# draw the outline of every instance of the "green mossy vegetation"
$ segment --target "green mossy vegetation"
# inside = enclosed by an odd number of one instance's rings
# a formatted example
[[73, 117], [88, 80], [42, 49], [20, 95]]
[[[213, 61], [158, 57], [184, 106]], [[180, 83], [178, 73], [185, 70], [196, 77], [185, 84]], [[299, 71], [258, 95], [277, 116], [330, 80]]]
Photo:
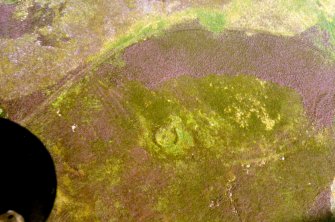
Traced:
[[332, 18], [323, 13], [321, 13], [319, 17], [320, 17], [318, 26], [321, 32], [321, 37], [320, 35], [318, 39], [316, 39], [316, 45], [321, 49], [329, 54], [333, 62], [335, 59], [335, 14]]
[[85, 78], [74, 87], [69, 90], [64, 92], [51, 104], [54, 112], [66, 119], [70, 119], [75, 113], [80, 114], [81, 120], [86, 124], [91, 123], [94, 118], [92, 115], [93, 111], [95, 113], [103, 108], [103, 105], [99, 97], [93, 93], [89, 93], [89, 88], [87, 84], [89, 84], [88, 78]]
[[[59, 172], [59, 188], [60, 192], [51, 221], [69, 217], [73, 221], [120, 221], [137, 221], [140, 216], [149, 215], [146, 219], [156, 221], [164, 218], [168, 221], [235, 221], [238, 217], [255, 221], [285, 221], [293, 219], [301, 221], [318, 193], [324, 189], [333, 179], [333, 143], [327, 131], [316, 132], [305, 116], [300, 96], [292, 90], [245, 75], [231, 77], [214, 75], [200, 78], [196, 78], [184, 76], [168, 81], [156, 89], [150, 89], [136, 82], [128, 82], [122, 87], [117, 88], [103, 78], [99, 84], [87, 78], [58, 98], [50, 109], [54, 116], [51, 122], [37, 120], [32, 128], [39, 129], [38, 135], [42, 134], [43, 141], [47, 144], [56, 160]], [[74, 122], [79, 126], [75, 132], [71, 132], [71, 126]], [[55, 117], [58, 109], [62, 116]], [[97, 97], [88, 100], [93, 94]]]
[[[48, 118], [37, 117], [31, 127], [42, 137], [56, 158], [60, 174], [58, 195], [53, 220], [88, 221], [138, 221], [139, 216], [148, 215], [149, 221], [232, 221], [241, 219], [255, 221], [277, 221], [302, 220], [310, 204], [318, 193], [329, 184], [333, 176], [333, 146], [327, 131], [318, 133], [311, 127], [304, 113], [300, 97], [291, 90], [247, 76], [227, 77], [213, 75], [203, 78], [182, 77], [168, 82], [158, 89], [151, 90], [138, 83], [128, 83], [120, 94], [126, 95], [122, 100], [108, 90], [119, 91], [101, 78], [100, 83], [92, 76], [73, 86], [52, 103]], [[227, 27], [233, 27], [243, 8], [235, 0], [236, 5], [225, 13], [208, 9], [191, 9], [168, 16], [153, 16], [138, 22], [125, 34], [106, 44], [102, 51], [88, 60], [97, 68], [105, 61], [121, 68], [126, 65], [121, 59], [123, 49], [151, 37], [161, 35], [173, 25], [196, 20], [208, 30], [216, 33], [221, 32]], [[277, 31], [276, 24], [268, 23], [274, 31], [292, 34], [294, 27], [285, 28], [291, 22], [287, 22]], [[143, 153], [143, 160], [131, 154], [135, 146]], [[79, 126], [75, 133], [70, 130], [73, 123]], [[314, 22], [306, 21], [307, 27]], [[296, 13], [291, 13], [291, 18], [295, 18]], [[255, 27], [248, 23], [246, 27]]]
[[119, 57], [123, 50], [128, 47], [139, 42], [151, 37], [162, 35], [167, 30], [173, 26], [187, 22], [198, 20], [201, 25], [206, 29], [214, 33], [219, 33], [225, 30], [226, 24], [225, 16], [224, 12], [218, 10], [202, 8], [194, 8], [178, 12], [168, 16], [167, 15], [161, 16], [151, 16], [145, 19], [141, 20], [136, 23], [125, 33], [119, 36], [113, 41], [106, 43], [101, 52], [96, 55], [89, 57], [88, 61], [93, 63], [95, 67], [99, 66], [102, 62], [110, 61], [113, 65], [124, 66], [124, 62]]
[[[211, 75], [203, 78], [182, 77], [164, 84], [162, 88], [152, 91], [137, 83], [131, 83], [125, 89], [130, 110], [134, 111], [141, 127], [139, 142], [163, 168], [174, 172], [174, 177], [158, 197], [154, 209], [165, 218], [172, 221], [222, 221], [235, 220], [239, 217], [264, 221], [285, 221], [293, 219], [300, 221], [304, 219], [309, 206], [313, 201], [318, 192], [330, 182], [332, 177], [331, 166], [323, 161], [333, 156], [333, 145], [327, 132], [316, 133], [310, 126], [303, 111], [300, 97], [292, 90], [259, 80], [253, 77], [241, 75], [233, 77]], [[234, 209], [234, 204], [238, 206], [246, 204], [251, 207]], [[263, 214], [258, 218], [258, 213]]]
[[[225, 4], [219, 3], [220, 7], [215, 9], [207, 7], [218, 1], [202, 2], [195, 2], [182, 11], [176, 10], [170, 12], [164, 11], [170, 6], [169, 2], [162, 4], [162, 13], [154, 12], [145, 16], [138, 12], [141, 4], [133, 4], [135, 1], [86, 1], [24, 0], [20, 0], [17, 6], [17, 17], [23, 21], [28, 15], [28, 10], [35, 2], [43, 7], [49, 7], [48, 11], [54, 15], [52, 24], [42, 27], [37, 27], [34, 34], [29, 34], [15, 40], [2, 40], [6, 46], [13, 44], [16, 52], [9, 52], [9, 54], [20, 54], [12, 69], [3, 69], [8, 76], [17, 72], [26, 73], [33, 73], [33, 75], [27, 75], [19, 79], [14, 79], [2, 89], [2, 93], [15, 97], [31, 94], [36, 88], [36, 82], [40, 89], [53, 85], [83, 61], [92, 62], [95, 68], [105, 61], [121, 67], [125, 65], [121, 58], [123, 49], [153, 36], [164, 34], [166, 30], [177, 24], [197, 21], [206, 29], [216, 33], [228, 29], [258, 30], [275, 34], [292, 36], [302, 32], [316, 24], [321, 10], [317, 3], [322, 1], [323, 9], [332, 11], [332, 1], [325, 0], [291, 1], [286, 0], [276, 1], [269, 0], [263, 1], [237, 0], [229, 1]], [[126, 6], [131, 7], [135, 6], [134, 10], [120, 14]], [[43, 44], [52, 45], [48, 47], [37, 44], [41, 40], [35, 39], [42, 36]], [[189, 6], [189, 2], [180, 1], [180, 4]], [[101, 48], [102, 42], [107, 42], [102, 48], [100, 53], [96, 52]], [[35, 81], [26, 81], [33, 76]], [[3, 53], [3, 57], [13, 57]], [[15, 2], [12, 0], [6, 0], [6, 2]], [[26, 90], [15, 90], [22, 88]], [[44, 62], [35, 62], [40, 60]]]
[[[244, 75], [232, 78], [212, 75], [202, 79], [194, 79], [187, 77], [181, 78], [167, 86], [160, 92], [151, 91], [138, 84], [129, 85], [129, 96], [128, 101], [136, 111], [140, 123], [143, 129], [142, 143], [151, 150], [161, 155], [172, 150], [176, 152], [174, 156], [184, 154], [186, 150], [192, 151], [195, 142], [205, 148], [217, 150], [221, 155], [230, 153], [236, 157], [246, 151], [248, 145], [243, 142], [248, 141], [255, 143], [271, 141], [275, 139], [276, 135], [273, 131], [289, 131], [293, 134], [306, 122], [304, 118], [302, 108], [296, 105], [300, 99], [298, 96], [292, 97], [278, 87]], [[279, 150], [264, 149], [256, 151], [263, 155], [267, 153], [279, 152]], [[289, 105], [291, 115], [287, 115]], [[229, 151], [229, 147], [236, 147]], [[173, 91], [178, 92], [173, 95]], [[179, 150], [177, 144], [180, 144]], [[248, 152], [252, 154], [253, 150]]]
[[[124, 33], [115, 37], [112, 41], [105, 43], [100, 52], [95, 55], [89, 57], [88, 62], [92, 62], [95, 68], [105, 62], [109, 62], [117, 66], [125, 66], [124, 62], [120, 57], [124, 49], [132, 45], [149, 38], [162, 35], [167, 30], [176, 25], [189, 22], [198, 21], [203, 28], [214, 33], [221, 33], [226, 29], [258, 30], [278, 35], [293, 36], [304, 31], [317, 23], [319, 15], [323, 13], [322, 9], [318, 7], [317, 2], [313, 0], [305, 1], [291, 1], [283, 0], [276, 2], [267, 1], [262, 2], [234, 0], [220, 9], [201, 7], [194, 7], [178, 12], [173, 13], [170, 15], [163, 14], [158, 16], [154, 14], [137, 21]], [[268, 15], [269, 11], [275, 14], [275, 19], [270, 19]], [[332, 4], [329, 2], [324, 2], [324, 9]], [[303, 21], [296, 25], [296, 19], [297, 17]]]
[[196, 14], [200, 24], [208, 30], [214, 33], [218, 33], [223, 32], [226, 26], [226, 17], [224, 13], [224, 12], [216, 10], [206, 10], [202, 9], [204, 10], [198, 10]]
[[6, 118], [7, 116], [6, 111], [5, 113], [5, 109], [0, 106], [0, 118]]
[[0, 4], [17, 4], [18, 0], [0, 0]]

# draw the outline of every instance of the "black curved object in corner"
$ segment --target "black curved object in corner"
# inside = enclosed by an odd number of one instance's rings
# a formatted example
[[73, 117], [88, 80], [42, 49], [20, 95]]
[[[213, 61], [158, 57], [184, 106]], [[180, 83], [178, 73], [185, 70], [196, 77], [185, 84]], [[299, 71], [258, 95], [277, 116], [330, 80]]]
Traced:
[[56, 193], [57, 182], [55, 168], [53, 161], [50, 154], [40, 140], [27, 129], [9, 120], [0, 118], [0, 207], [0, 214], [3, 214], [11, 210], [16, 212], [23, 216], [25, 222], [42, 222], [46, 221], [53, 207]]

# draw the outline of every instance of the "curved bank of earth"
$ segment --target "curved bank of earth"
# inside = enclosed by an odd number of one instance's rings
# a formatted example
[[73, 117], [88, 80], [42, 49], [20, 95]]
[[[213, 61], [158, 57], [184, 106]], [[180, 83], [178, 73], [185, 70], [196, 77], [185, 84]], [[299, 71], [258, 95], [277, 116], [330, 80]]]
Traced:
[[47, 144], [56, 160], [59, 179], [59, 189], [55, 211], [50, 221], [68, 220], [75, 221], [295, 221], [326, 219], [330, 217], [330, 197], [322, 193], [334, 177], [334, 148], [330, 130], [315, 131], [304, 111], [319, 126], [330, 126], [333, 116], [333, 65], [325, 60], [322, 54], [306, 44], [303, 39], [283, 37], [261, 34], [248, 35], [244, 32], [227, 31], [219, 35], [197, 29], [170, 31], [160, 37], [152, 38], [129, 47], [122, 53], [126, 65], [118, 68], [107, 61], [95, 70], [95, 75], [85, 78], [62, 95], [43, 113], [37, 115], [28, 126]]
[[305, 109], [309, 117], [320, 126], [330, 126], [334, 118], [334, 95], [335, 65], [327, 62], [324, 54], [309, 44], [304, 37], [304, 33], [295, 37], [285, 37], [266, 34], [251, 34], [246, 32], [232, 31], [227, 31], [220, 35], [214, 35], [207, 31], [199, 29], [191, 30], [172, 31], [161, 37], [148, 40], [132, 46], [126, 49], [123, 57], [127, 66], [120, 71], [120, 76], [124, 76], [128, 79], [139, 81], [149, 87], [154, 87], [169, 79], [184, 75], [189, 75], [199, 77], [214, 73], [233, 75], [242, 73], [255, 76], [263, 80], [273, 82], [294, 89], [302, 96]]

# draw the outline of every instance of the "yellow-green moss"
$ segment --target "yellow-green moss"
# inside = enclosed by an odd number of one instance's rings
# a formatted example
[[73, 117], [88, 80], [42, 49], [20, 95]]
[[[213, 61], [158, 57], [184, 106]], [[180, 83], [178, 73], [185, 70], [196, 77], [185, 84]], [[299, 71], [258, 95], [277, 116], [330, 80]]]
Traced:
[[19, 0], [0, 0], [0, 4], [16, 4], [18, 1]]
[[[231, 205], [237, 195], [240, 201], [252, 201], [253, 213], [241, 208], [241, 218], [256, 218], [257, 203], [263, 206], [264, 220], [280, 221], [294, 218], [300, 220], [305, 217], [305, 204], [313, 201], [319, 187], [326, 185], [332, 174], [326, 163], [317, 167], [304, 159], [316, 157], [317, 164], [328, 155], [333, 155], [331, 150], [332, 144], [328, 134], [322, 133], [315, 135], [309, 133], [314, 130], [309, 127], [303, 110], [300, 96], [291, 90], [247, 76], [228, 77], [211, 75], [200, 79], [182, 77], [167, 83], [159, 90], [150, 90], [138, 84], [130, 84], [125, 87], [129, 108], [134, 111], [141, 125], [139, 143], [150, 152], [154, 158], [163, 159], [162, 165], [168, 170], [172, 170], [175, 174], [168, 186], [158, 197], [154, 210], [169, 220], [178, 221], [189, 221], [199, 217], [206, 221], [229, 220], [237, 219]], [[273, 204], [262, 205], [255, 195], [265, 195]], [[176, 128], [181, 130], [188, 139], [180, 142]], [[303, 194], [293, 188], [297, 184], [306, 188]], [[240, 183], [232, 190], [237, 180], [242, 178], [249, 182], [246, 184]], [[317, 175], [323, 171], [328, 172], [322, 178]], [[243, 174], [252, 171], [252, 179]], [[287, 173], [293, 168], [294, 175]], [[308, 181], [312, 181], [313, 186], [309, 187]], [[229, 214], [223, 214], [228, 210]]]
[[4, 109], [4, 107], [3, 109], [0, 105], [0, 118], [5, 118], [7, 115]]
[[[153, 157], [159, 160], [158, 164], [174, 172], [174, 176], [156, 199], [154, 210], [168, 220], [175, 221], [231, 221], [239, 217], [256, 221], [287, 221], [293, 218], [299, 221], [303, 220], [310, 205], [319, 191], [332, 179], [332, 168], [326, 160], [330, 160], [334, 155], [332, 141], [328, 132], [315, 133], [309, 125], [304, 113], [300, 96], [292, 90], [259, 80], [253, 77], [241, 75], [236, 77], [212, 76], [202, 78], [182, 77], [165, 83], [160, 89], [154, 90], [132, 83], [125, 87], [129, 108], [133, 111], [141, 126], [140, 130], [139, 143], [151, 153]], [[176, 128], [184, 132], [190, 142], [178, 144], [178, 136]], [[250, 207], [233, 208], [245, 204]]]
[[[305, 117], [300, 96], [292, 90], [278, 85], [262, 81], [254, 77], [242, 75], [233, 77], [210, 75], [202, 78], [182, 77], [168, 81], [154, 91], [136, 82], [129, 82], [118, 88], [112, 86], [106, 80], [92, 84], [88, 78], [56, 100], [51, 110], [55, 112], [58, 108], [62, 116], [54, 118], [52, 122], [36, 121], [45, 128], [38, 133], [48, 136], [46, 145], [60, 143], [50, 147], [62, 172], [59, 178], [59, 186], [62, 192], [56, 207], [54, 218], [62, 218], [66, 216], [73, 221], [104, 221], [107, 217], [114, 221], [136, 221], [139, 217], [147, 215], [154, 221], [164, 218], [168, 221], [231, 221], [236, 219], [236, 214], [232, 209], [232, 202], [236, 201], [236, 206], [248, 206], [237, 209], [241, 218], [248, 218], [254, 221], [289, 221], [288, 214], [300, 220], [306, 209], [318, 193], [333, 178], [333, 145], [328, 131], [316, 133]], [[101, 106], [97, 112], [95, 106], [85, 100], [95, 93], [99, 96]], [[64, 132], [64, 124], [70, 126], [75, 119], [79, 125], [78, 132]], [[87, 125], [81, 116], [90, 114], [94, 115], [94, 121]], [[113, 110], [117, 104], [127, 110]], [[109, 96], [112, 91], [119, 99]]]
[[204, 27], [210, 31], [214, 33], [219, 33], [223, 31], [225, 29], [226, 25], [226, 17], [224, 12], [222, 11], [211, 9], [205, 9], [199, 10], [199, 9], [195, 11], [195, 13], [198, 19], [200, 24]]
[[93, 94], [88, 91], [87, 83], [88, 79], [84, 79], [79, 83], [74, 87], [73, 87], [68, 90], [61, 93], [56, 100], [52, 102], [53, 112], [63, 118], [69, 119], [71, 115], [75, 114], [82, 119], [82, 123], [86, 123], [88, 124], [94, 119], [93, 112], [97, 112], [103, 108], [103, 104], [98, 96]]
[[144, 136], [139, 138], [141, 138], [140, 144], [146, 147], [158, 155], [159, 157], [166, 158], [166, 156], [181, 156], [185, 155], [186, 151], [191, 148], [194, 144], [193, 138], [187, 130], [186, 130], [181, 118], [180, 117], [171, 115], [171, 116], [167, 117], [166, 123], [155, 130], [154, 129], [150, 130], [152, 126], [146, 122], [145, 118], [140, 117], [140, 121], [143, 128]]
[[[142, 134], [140, 144], [158, 156], [166, 158], [170, 155], [180, 158], [199, 149], [214, 150], [218, 156], [231, 154], [235, 157], [246, 152], [250, 143], [263, 141], [265, 143], [274, 139], [276, 131], [282, 129], [294, 131], [299, 128], [297, 122], [302, 126], [305, 121], [301, 107], [283, 107], [292, 102], [299, 103], [299, 96], [290, 96], [288, 92], [276, 86], [251, 77], [242, 75], [232, 78], [212, 75], [201, 79], [193, 79], [189, 77], [182, 78], [164, 86], [164, 91], [151, 91], [137, 84], [130, 84], [126, 90], [130, 107], [135, 111], [141, 125]], [[255, 155], [260, 156], [273, 154], [278, 151], [275, 147], [249, 151], [250, 156]], [[285, 109], [291, 109], [289, 116]]]

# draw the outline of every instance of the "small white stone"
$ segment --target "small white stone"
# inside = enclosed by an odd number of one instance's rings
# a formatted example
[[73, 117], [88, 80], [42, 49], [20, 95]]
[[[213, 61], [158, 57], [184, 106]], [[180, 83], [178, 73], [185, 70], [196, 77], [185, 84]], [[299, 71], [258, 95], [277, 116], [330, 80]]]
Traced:
[[246, 168], [250, 168], [250, 164], [248, 164], [247, 163]]
[[281, 157], [281, 161], [282, 159], [284, 162], [285, 158], [286, 157]]
[[78, 126], [75, 124], [74, 124], [71, 126], [72, 132], [75, 132], [75, 130]]
[[56, 110], [58, 111], [56, 112], [58, 116], [62, 117], [61, 116], [63, 115], [60, 114], [60, 110]]

